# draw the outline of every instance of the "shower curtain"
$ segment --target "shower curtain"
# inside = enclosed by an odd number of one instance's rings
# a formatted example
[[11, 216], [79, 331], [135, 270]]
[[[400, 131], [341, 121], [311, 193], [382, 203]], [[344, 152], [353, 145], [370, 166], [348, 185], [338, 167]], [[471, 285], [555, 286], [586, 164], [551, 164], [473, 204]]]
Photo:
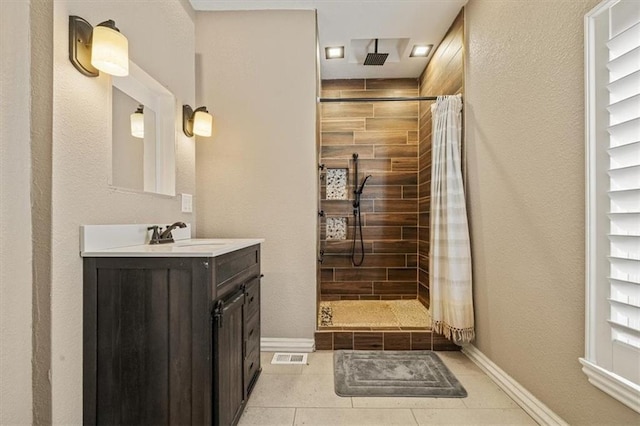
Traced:
[[430, 224], [430, 306], [434, 330], [457, 343], [469, 343], [475, 337], [472, 292], [470, 243], [461, 166], [461, 116], [462, 100], [460, 95], [454, 96], [439, 96], [431, 107], [432, 117], [432, 168]]

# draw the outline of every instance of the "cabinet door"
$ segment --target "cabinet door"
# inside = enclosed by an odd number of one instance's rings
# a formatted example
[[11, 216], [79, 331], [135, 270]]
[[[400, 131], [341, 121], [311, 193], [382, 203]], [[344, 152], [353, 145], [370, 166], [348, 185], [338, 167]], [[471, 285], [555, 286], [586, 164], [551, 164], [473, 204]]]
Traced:
[[223, 426], [236, 424], [239, 419], [244, 402], [243, 335], [243, 315], [244, 293], [240, 292], [223, 301], [218, 301], [214, 313], [215, 321], [213, 333], [214, 337], [214, 372], [215, 380], [214, 413], [215, 424]]
[[84, 424], [130, 425], [191, 424], [206, 424], [211, 422], [210, 314], [206, 262], [196, 259], [135, 259], [101, 258], [85, 260], [84, 311], [84, 336], [83, 385]]

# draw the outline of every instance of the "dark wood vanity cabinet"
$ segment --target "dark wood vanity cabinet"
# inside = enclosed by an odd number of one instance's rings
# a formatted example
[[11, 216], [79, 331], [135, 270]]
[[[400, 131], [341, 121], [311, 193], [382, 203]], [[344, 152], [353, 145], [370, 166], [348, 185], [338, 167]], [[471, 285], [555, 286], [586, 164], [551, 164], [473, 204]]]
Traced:
[[93, 257], [84, 259], [84, 301], [83, 419], [85, 424], [155, 424], [231, 425], [237, 423], [260, 372], [260, 245], [255, 245], [216, 257], [152, 258]]

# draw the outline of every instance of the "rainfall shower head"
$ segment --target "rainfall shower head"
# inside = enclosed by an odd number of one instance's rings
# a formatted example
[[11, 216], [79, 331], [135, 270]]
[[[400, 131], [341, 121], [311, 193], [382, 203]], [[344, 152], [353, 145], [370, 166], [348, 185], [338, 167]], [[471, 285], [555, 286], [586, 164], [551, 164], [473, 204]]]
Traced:
[[364, 61], [364, 65], [375, 65], [380, 66], [384, 64], [389, 54], [387, 53], [378, 53], [378, 40], [376, 37], [375, 42], [375, 53], [368, 53]]

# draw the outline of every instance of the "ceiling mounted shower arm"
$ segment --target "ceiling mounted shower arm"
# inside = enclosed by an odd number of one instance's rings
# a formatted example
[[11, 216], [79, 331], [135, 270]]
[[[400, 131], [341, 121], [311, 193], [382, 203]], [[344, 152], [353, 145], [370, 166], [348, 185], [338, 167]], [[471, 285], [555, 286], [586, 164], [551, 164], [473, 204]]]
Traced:
[[378, 40], [376, 37], [375, 42], [375, 46], [374, 53], [368, 53], [363, 64], [363, 65], [368, 66], [383, 66], [389, 55], [388, 53], [378, 53]]

